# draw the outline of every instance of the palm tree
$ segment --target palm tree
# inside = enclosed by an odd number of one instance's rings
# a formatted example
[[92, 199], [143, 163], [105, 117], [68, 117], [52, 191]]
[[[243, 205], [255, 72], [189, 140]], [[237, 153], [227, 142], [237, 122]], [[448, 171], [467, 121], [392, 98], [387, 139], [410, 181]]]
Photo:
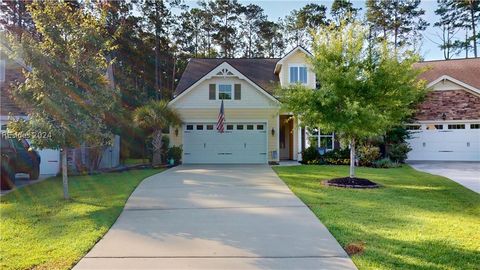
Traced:
[[134, 123], [141, 128], [145, 130], [152, 135], [153, 156], [152, 163], [153, 165], [157, 165], [161, 163], [162, 132], [165, 129], [171, 126], [177, 126], [181, 124], [181, 118], [178, 112], [168, 106], [168, 102], [164, 100], [158, 101], [154, 100], [136, 109], [133, 115]]

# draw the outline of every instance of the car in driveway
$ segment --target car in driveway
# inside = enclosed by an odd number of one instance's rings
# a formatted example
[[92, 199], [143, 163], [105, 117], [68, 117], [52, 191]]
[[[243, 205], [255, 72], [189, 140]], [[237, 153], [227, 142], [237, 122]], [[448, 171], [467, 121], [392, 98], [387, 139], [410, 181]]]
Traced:
[[1, 164], [0, 187], [3, 190], [7, 190], [13, 188], [15, 184], [15, 173], [24, 173], [28, 174], [30, 180], [35, 180], [39, 178], [40, 170], [40, 165], [41, 159], [39, 153], [31, 148], [27, 140], [23, 139], [10, 138], [5, 134], [1, 134]]

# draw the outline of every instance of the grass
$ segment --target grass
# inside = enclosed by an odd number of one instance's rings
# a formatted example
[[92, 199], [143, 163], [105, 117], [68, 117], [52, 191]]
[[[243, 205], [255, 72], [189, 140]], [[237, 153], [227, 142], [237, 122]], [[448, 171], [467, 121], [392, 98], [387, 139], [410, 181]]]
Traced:
[[136, 186], [145, 178], [161, 171], [160, 170], [134, 170], [121, 173], [112, 173], [89, 176], [78, 176], [69, 178], [70, 192], [72, 200], [66, 202], [62, 197], [62, 183], [59, 177], [46, 180], [42, 182], [19, 189], [1, 197], [0, 210], [0, 269], [69, 269], [90, 250], [93, 246], [108, 230], [120, 214], [127, 199]]
[[133, 165], [148, 164], [149, 162], [149, 160], [147, 159], [137, 159], [132, 158], [128, 159], [125, 159], [124, 164], [125, 165]]
[[348, 166], [294, 166], [292, 167], [273, 167], [277, 173], [297, 196], [307, 205], [329, 230], [343, 247], [351, 243], [362, 243], [365, 247], [364, 252], [351, 256], [358, 269], [480, 269], [480, 195], [446, 178], [419, 172], [407, 166], [391, 169], [357, 168], [357, 176], [375, 181], [383, 186], [378, 189], [358, 190], [322, 186], [319, 181], [339, 177], [348, 176]]

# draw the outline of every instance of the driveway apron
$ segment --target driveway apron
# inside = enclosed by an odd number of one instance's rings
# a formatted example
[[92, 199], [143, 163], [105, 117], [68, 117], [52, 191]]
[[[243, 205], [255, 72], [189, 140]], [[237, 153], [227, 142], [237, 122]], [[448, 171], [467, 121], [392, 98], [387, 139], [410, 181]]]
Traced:
[[109, 231], [73, 269], [357, 269], [352, 261], [326, 228], [305, 205], [289, 189], [278, 177], [268, 165], [183, 165], [145, 179], [132, 194], [119, 218]]

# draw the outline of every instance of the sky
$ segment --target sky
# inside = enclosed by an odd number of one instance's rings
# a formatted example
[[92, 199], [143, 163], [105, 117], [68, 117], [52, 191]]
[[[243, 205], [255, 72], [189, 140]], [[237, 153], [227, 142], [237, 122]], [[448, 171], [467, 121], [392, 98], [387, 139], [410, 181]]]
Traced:
[[[437, 17], [434, 12], [437, 5], [436, 0], [422, 0], [421, 4], [421, 8], [425, 10], [425, 14], [422, 18], [430, 23], [427, 29], [424, 31], [422, 45], [420, 49], [420, 53], [424, 58], [426, 60], [436, 60], [443, 59], [443, 54], [441, 50], [435, 42], [441, 41], [436, 36], [439, 30], [432, 26], [436, 20], [437, 22]], [[328, 8], [327, 13], [329, 13], [332, 1], [324, 0], [313, 0], [309, 1], [299, 0], [257, 0], [255, 1], [239, 0], [240, 3], [245, 4], [253, 3], [262, 7], [270, 20], [276, 21], [279, 17], [282, 18], [289, 14], [292, 10], [300, 8], [309, 3], [323, 4]], [[357, 1], [353, 0], [352, 2], [356, 8], [363, 8], [360, 12], [361, 16], [363, 17], [365, 10], [365, 1]], [[197, 7], [196, 1], [187, 1], [186, 2], [190, 7]]]

